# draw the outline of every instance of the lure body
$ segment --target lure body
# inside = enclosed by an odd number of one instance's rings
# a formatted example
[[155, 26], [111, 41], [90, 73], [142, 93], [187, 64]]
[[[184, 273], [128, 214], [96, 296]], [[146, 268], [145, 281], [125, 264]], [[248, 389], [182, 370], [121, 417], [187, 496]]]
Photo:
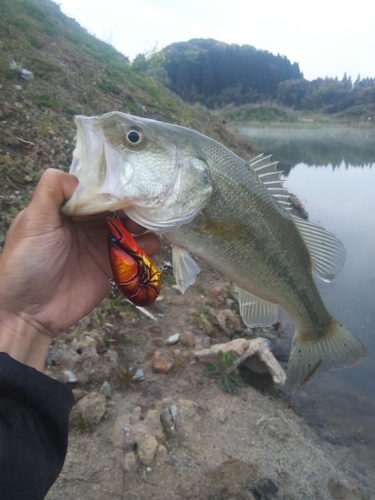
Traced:
[[114, 280], [120, 291], [136, 305], [141, 306], [147, 306], [153, 303], [156, 299], [160, 291], [161, 281], [161, 273], [143, 250], [139, 248], [136, 242], [129, 232], [123, 226], [120, 219], [112, 216], [107, 216], [106, 221], [109, 231], [108, 246], [111, 266], [113, 274]]

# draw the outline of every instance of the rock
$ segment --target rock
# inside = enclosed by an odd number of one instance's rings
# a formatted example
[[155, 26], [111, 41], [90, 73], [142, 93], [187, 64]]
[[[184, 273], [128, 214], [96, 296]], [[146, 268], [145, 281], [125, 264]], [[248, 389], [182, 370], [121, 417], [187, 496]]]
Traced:
[[186, 331], [181, 334], [181, 339], [180, 337], [181, 344], [182, 344], [189, 347], [194, 347], [196, 342], [196, 337], [193, 332]]
[[61, 373], [63, 373], [63, 382], [66, 383], [75, 383], [77, 382], [77, 378], [74, 374], [74, 373], [68, 370], [65, 370]]
[[80, 389], [75, 388], [75, 389], [72, 390], [76, 403], [77, 402], [82, 399], [88, 394], [87, 391]]
[[328, 486], [329, 492], [333, 500], [366, 500], [366, 497], [361, 494], [362, 493], [352, 491], [345, 487], [343, 485], [332, 479], [330, 479]]
[[143, 420], [140, 420], [136, 428], [139, 432], [143, 432], [146, 434], [151, 434], [157, 438], [161, 440], [164, 438], [163, 430], [161, 425], [160, 418], [160, 411], [156, 409], [149, 409], [146, 414], [143, 418]]
[[112, 394], [112, 388], [108, 381], [105, 381], [102, 385], [100, 389], [100, 392], [105, 396], [108, 398], [110, 398]]
[[170, 411], [173, 419], [171, 420], [175, 422], [177, 437], [186, 442], [195, 439], [199, 425], [202, 419], [198, 412], [198, 408], [195, 402], [181, 398], [177, 400], [176, 404], [172, 403], [170, 407]]
[[176, 427], [177, 409], [176, 405], [174, 405], [176, 409], [176, 417], [174, 417], [173, 413], [172, 415], [171, 406], [167, 405], [169, 406], [164, 407], [160, 415], [160, 421], [167, 438], [174, 436], [176, 432]]
[[137, 406], [129, 417], [129, 422], [132, 426], [133, 425], [139, 422], [141, 418], [141, 416], [142, 410], [140, 406]]
[[164, 374], [169, 372], [173, 366], [173, 361], [166, 355], [159, 351], [155, 351], [153, 354], [152, 359], [152, 368], [155, 373], [164, 373]]
[[140, 367], [135, 373], [133, 377], [133, 381], [143, 381], [145, 379], [145, 375], [143, 370]]
[[145, 435], [151, 435], [160, 441], [164, 440], [165, 438], [160, 420], [160, 412], [157, 410], [152, 408], [148, 409], [137, 406], [133, 412], [124, 412], [116, 418], [113, 428], [112, 439], [114, 446], [122, 448], [126, 450], [131, 451], [143, 440]]
[[34, 76], [32, 72], [26, 69], [22, 68], [20, 72], [21, 79], [22, 78], [26, 80], [30, 80], [34, 78]]
[[178, 333], [171, 335], [163, 342], [167, 345], [171, 345], [175, 344], [179, 341], [180, 337], [180, 334]]
[[86, 335], [92, 338], [97, 342], [96, 347], [98, 353], [100, 353], [104, 352], [108, 350], [105, 345], [104, 339], [97, 330], [92, 330]]
[[119, 365], [118, 358], [118, 352], [114, 350], [110, 349], [104, 354], [104, 358], [107, 363], [110, 367], [115, 369], [118, 368], [118, 363]]
[[151, 465], [154, 460], [158, 447], [158, 442], [154, 436], [149, 435], [145, 435], [138, 443], [137, 453], [139, 458], [143, 465], [147, 466]]
[[127, 472], [132, 472], [136, 469], [137, 465], [137, 458], [136, 453], [132, 451], [132, 452], [125, 453], [124, 460], [124, 470]]
[[273, 355], [265, 339], [257, 338], [248, 340], [243, 338], [237, 339], [224, 344], [217, 344], [212, 346], [208, 349], [199, 350], [194, 353], [197, 358], [202, 362], [211, 363], [217, 359], [217, 355], [219, 351], [225, 352], [232, 351], [236, 354], [237, 358], [240, 360], [240, 364], [245, 362], [249, 358], [256, 357], [257, 361], [252, 360], [249, 364], [249, 368], [254, 367], [259, 372], [264, 373], [268, 372], [272, 377], [274, 384], [280, 386], [284, 385], [286, 378], [286, 374], [278, 362]]
[[83, 338], [78, 339], [74, 339], [72, 342], [72, 348], [74, 348], [77, 352], [85, 357], [90, 357], [97, 358], [97, 349], [96, 351], [97, 342], [94, 338], [88, 335], [84, 335]]
[[228, 336], [233, 335], [234, 332], [241, 328], [241, 324], [239, 320], [231, 309], [220, 309], [215, 311], [214, 315], [217, 321], [219, 326]]
[[112, 438], [112, 442], [114, 446], [130, 452], [133, 451], [136, 444], [136, 439], [129, 424], [129, 420], [128, 415], [119, 415], [116, 419], [113, 427]]
[[60, 365], [66, 360], [67, 354], [66, 349], [59, 348], [52, 352], [49, 356], [49, 360], [50, 364], [55, 365]]
[[225, 352], [232, 351], [239, 357], [243, 355], [246, 351], [248, 347], [250, 341], [243, 338], [239, 338], [223, 344], [216, 344], [207, 349], [203, 349], [194, 353], [194, 354], [201, 362], [210, 363], [215, 362], [219, 351]]
[[198, 351], [199, 350], [206, 348], [209, 348], [211, 344], [211, 338], [208, 336], [200, 332], [199, 331], [196, 335], [195, 347]]
[[81, 414], [82, 418], [86, 420], [90, 424], [98, 424], [104, 415], [106, 410], [106, 399], [104, 395], [96, 392], [93, 392], [88, 395], [82, 399], [77, 403], [77, 412]]
[[160, 444], [159, 443], [157, 450], [155, 461], [157, 465], [160, 465], [166, 462], [168, 457], [168, 454], [167, 449], [164, 445]]

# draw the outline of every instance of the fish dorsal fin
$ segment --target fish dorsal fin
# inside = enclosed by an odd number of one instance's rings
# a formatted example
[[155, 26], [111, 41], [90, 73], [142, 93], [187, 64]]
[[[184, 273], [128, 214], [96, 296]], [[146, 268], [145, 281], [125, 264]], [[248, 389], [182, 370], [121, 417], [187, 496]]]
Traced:
[[301, 235], [309, 251], [312, 262], [312, 270], [319, 278], [325, 281], [330, 281], [338, 275], [342, 268], [345, 262], [346, 256], [345, 248], [341, 241], [332, 234], [320, 226], [305, 220], [292, 214], [291, 216]]
[[249, 293], [238, 287], [238, 296], [240, 312], [244, 322], [248, 327], [265, 326], [269, 326], [273, 324], [277, 321], [278, 313], [278, 309], [277, 305], [264, 300]]
[[272, 196], [273, 196], [280, 206], [286, 210], [291, 210], [291, 205], [289, 202], [289, 195], [287, 191], [283, 186], [284, 181], [280, 179], [282, 172], [277, 170], [278, 161], [271, 161], [271, 155], [264, 157], [262, 154], [248, 161], [248, 167], [255, 173], [257, 177], [263, 184]]
[[200, 269], [194, 260], [186, 250], [181, 247], [177, 245], [173, 245], [172, 249], [173, 265], [173, 271], [177, 286], [183, 294], [187, 289], [191, 285], [195, 282], [197, 274], [199, 275]]

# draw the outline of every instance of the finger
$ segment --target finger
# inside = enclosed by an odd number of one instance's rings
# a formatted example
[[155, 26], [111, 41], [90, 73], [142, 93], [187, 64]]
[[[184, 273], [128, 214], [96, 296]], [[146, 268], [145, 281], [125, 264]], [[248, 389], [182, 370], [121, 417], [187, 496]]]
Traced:
[[64, 201], [68, 200], [72, 195], [78, 184], [78, 181], [76, 177], [56, 169], [48, 168], [43, 174], [37, 186], [32, 200], [28, 208], [29, 208], [30, 215], [37, 217], [41, 215], [48, 218], [48, 214], [60, 216], [60, 208]]
[[142, 235], [135, 238], [136, 241], [139, 246], [147, 255], [152, 256], [156, 254], [160, 251], [161, 245], [161, 238], [157, 234], [153, 233], [149, 233]]
[[146, 229], [146, 228], [139, 224], [128, 218], [122, 220], [124, 226], [130, 233], [139, 235], [145, 233]]

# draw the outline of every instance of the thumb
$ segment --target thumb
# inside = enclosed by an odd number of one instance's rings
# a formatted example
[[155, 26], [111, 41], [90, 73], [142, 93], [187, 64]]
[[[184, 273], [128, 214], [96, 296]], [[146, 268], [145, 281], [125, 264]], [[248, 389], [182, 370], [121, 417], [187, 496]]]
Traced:
[[60, 209], [64, 201], [69, 200], [78, 184], [78, 180], [75, 176], [49, 167], [43, 174], [37, 186], [32, 200], [29, 206], [30, 215], [38, 218], [42, 216], [46, 217], [49, 214], [53, 214], [60, 217]]
[[74, 176], [50, 167], [43, 174], [37, 185], [32, 199], [29, 205], [16, 217], [11, 226], [12, 231], [8, 234], [7, 239], [10, 243], [15, 238], [29, 236], [40, 235], [55, 229], [61, 226], [62, 222], [60, 211], [63, 202], [71, 197], [78, 183], [78, 179]]

